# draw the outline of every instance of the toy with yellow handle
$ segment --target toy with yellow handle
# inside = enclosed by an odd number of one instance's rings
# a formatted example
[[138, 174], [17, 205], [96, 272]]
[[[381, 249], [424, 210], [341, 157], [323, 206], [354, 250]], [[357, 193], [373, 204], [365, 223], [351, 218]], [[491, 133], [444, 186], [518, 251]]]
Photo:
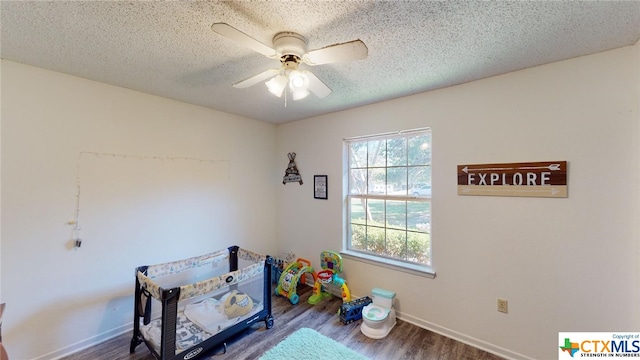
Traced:
[[[341, 290], [341, 294], [343, 302], [343, 304], [351, 301], [351, 296], [350, 291], [343, 279], [339, 279], [342, 280]], [[342, 307], [338, 309], [337, 316], [341, 316]]]
[[341, 287], [342, 292], [342, 296], [343, 302], [350, 302], [351, 300], [351, 296], [350, 291], [345, 282], [343, 284]]
[[332, 282], [334, 277], [333, 271], [329, 269], [321, 271], [317, 274], [317, 278], [314, 284], [313, 291], [312, 295], [308, 298], [308, 303], [314, 305], [322, 300], [331, 296], [331, 294], [325, 291], [324, 287]]
[[321, 295], [322, 289], [323, 284], [329, 283], [333, 274], [330, 270], [324, 270], [319, 272], [318, 271], [316, 282], [315, 280], [312, 293], [312, 297], [317, 297]]

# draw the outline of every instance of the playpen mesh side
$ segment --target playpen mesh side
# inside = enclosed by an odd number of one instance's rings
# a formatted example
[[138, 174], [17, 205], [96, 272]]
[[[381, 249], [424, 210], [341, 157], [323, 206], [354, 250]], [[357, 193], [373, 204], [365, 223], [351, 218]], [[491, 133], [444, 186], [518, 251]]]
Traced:
[[[175, 321], [175, 332], [172, 340], [176, 342], [175, 355], [243, 321], [266, 308], [265, 298], [270, 292], [265, 293], [265, 256], [243, 249], [238, 249], [236, 266], [230, 261], [229, 250], [225, 249], [218, 252], [179, 261], [151, 266], [147, 270], [147, 275], [141, 272], [136, 273], [142, 287], [148, 291], [152, 297], [152, 304], [151, 308], [155, 310], [150, 324], [142, 327], [144, 336], [160, 353], [161, 332], [163, 319], [158, 312], [159, 308], [163, 310], [162, 301], [168, 285], [177, 283], [181, 284], [176, 313], [165, 314], [174, 318], [166, 320], [172, 326]], [[238, 314], [224, 307], [234, 305], [234, 300], [230, 297], [238, 295], [237, 293], [245, 293], [253, 302], [250, 312], [246, 314]], [[185, 308], [204, 305], [216, 315], [215, 321], [201, 322], [186, 315]], [[229, 272], [229, 267], [238, 266], [238, 270]], [[199, 281], [189, 282], [191, 278]]]
[[238, 249], [238, 270], [229, 272], [229, 250], [225, 249], [214, 253], [178, 261], [148, 266], [146, 274], [138, 271], [137, 276], [141, 285], [156, 299], [162, 299], [162, 289], [168, 289], [180, 286], [180, 295], [179, 302], [227, 288], [247, 279], [264, 272], [265, 256], [243, 249]]
[[216, 264], [221, 262], [225, 265], [228, 265], [229, 253], [229, 249], [223, 249], [218, 251], [203, 255], [175, 261], [148, 266], [147, 271], [147, 275], [151, 278], [155, 278], [163, 276], [183, 272], [192, 269], [202, 267], [209, 264]]

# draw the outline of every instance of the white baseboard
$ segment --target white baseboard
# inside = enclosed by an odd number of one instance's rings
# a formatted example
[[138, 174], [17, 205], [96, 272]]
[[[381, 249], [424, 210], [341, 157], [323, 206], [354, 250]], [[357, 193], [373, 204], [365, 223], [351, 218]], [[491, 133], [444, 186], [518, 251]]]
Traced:
[[[396, 312], [398, 319], [412, 324], [419, 327], [450, 338], [482, 350], [510, 360], [536, 360], [530, 357], [464, 334], [456, 331], [404, 313]], [[69, 355], [99, 344], [122, 334], [132, 331], [133, 323], [129, 323], [105, 332], [63, 348], [35, 358], [32, 360], [56, 360]], [[305, 281], [306, 285], [313, 287], [313, 282]], [[360, 296], [352, 296], [355, 299]]]
[[[427, 321], [408, 314], [401, 313], [396, 310], [396, 315], [398, 319], [412, 324], [419, 327], [447, 337], [482, 350], [510, 360], [535, 360], [535, 359], [519, 353], [503, 348], [487, 342]], [[352, 299], [363, 297], [352, 294]]]
[[445, 336], [463, 343], [504, 358], [512, 360], [534, 360], [534, 359], [525, 355], [503, 348], [487, 342], [441, 326], [413, 316], [408, 314], [403, 314], [399, 312], [396, 312], [398, 319], [399, 319], [438, 334]]
[[133, 328], [133, 323], [131, 322], [121, 326], [86, 339], [65, 347], [37, 357], [31, 360], [56, 360], [96, 345], [128, 332], [131, 332]]

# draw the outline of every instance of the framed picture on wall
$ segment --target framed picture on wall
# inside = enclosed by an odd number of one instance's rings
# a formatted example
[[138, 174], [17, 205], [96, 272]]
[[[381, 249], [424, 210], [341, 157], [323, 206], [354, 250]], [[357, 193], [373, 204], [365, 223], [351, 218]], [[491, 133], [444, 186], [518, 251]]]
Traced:
[[328, 186], [327, 175], [314, 175], [314, 198], [317, 199], [328, 199]]

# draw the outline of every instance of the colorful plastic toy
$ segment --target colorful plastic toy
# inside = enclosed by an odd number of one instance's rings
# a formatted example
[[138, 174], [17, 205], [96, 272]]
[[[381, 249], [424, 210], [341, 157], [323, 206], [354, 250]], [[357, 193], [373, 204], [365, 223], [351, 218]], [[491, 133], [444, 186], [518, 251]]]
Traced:
[[351, 301], [351, 295], [348, 287], [344, 279], [340, 278], [339, 275], [342, 271], [342, 258], [340, 254], [332, 251], [323, 251], [320, 256], [321, 262], [321, 267], [323, 270], [319, 272], [314, 285], [313, 294], [308, 298], [308, 303], [314, 305], [318, 303], [323, 299], [331, 296], [332, 292], [341, 294], [344, 303]]
[[299, 297], [297, 294], [297, 286], [300, 280], [304, 280], [304, 276], [307, 272], [313, 276], [314, 283], [316, 282], [317, 276], [309, 260], [299, 258], [290, 264], [283, 270], [275, 290], [276, 295], [287, 297], [291, 303], [295, 305], [299, 302]]

